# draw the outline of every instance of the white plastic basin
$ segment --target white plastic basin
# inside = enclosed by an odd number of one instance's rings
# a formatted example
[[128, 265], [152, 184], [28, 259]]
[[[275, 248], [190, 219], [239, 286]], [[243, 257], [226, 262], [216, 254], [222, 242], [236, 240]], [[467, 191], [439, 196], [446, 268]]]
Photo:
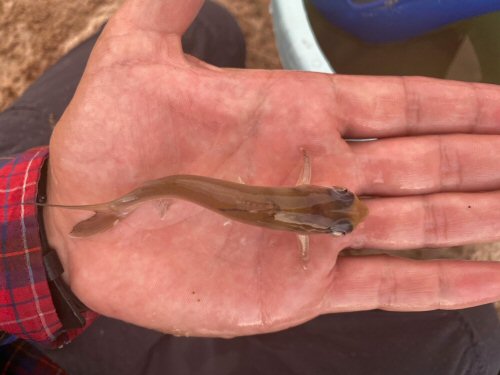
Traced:
[[313, 32], [303, 0], [272, 0], [271, 5], [271, 11], [273, 18], [273, 26], [277, 45], [281, 61], [285, 69], [310, 71], [328, 73], [334, 73], [333, 69], [323, 53]]

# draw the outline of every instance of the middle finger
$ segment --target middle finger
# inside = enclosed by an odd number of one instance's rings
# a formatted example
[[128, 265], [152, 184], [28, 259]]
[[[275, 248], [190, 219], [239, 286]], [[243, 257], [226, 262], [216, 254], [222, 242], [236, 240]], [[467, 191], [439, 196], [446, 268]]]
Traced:
[[356, 248], [373, 248], [391, 250], [399, 250], [434, 247], [445, 247], [476, 243], [494, 242], [500, 240], [500, 192], [485, 192], [481, 193], [445, 193], [415, 196], [368, 199], [364, 201], [369, 207], [369, 215], [356, 231], [352, 232], [350, 246]]
[[456, 191], [480, 191], [500, 189], [500, 169], [498, 165], [497, 157], [500, 146], [500, 136], [474, 135], [457, 135], [413, 137], [386, 139], [369, 142], [353, 143], [351, 147], [358, 176], [356, 189], [358, 194], [365, 195], [394, 196]]

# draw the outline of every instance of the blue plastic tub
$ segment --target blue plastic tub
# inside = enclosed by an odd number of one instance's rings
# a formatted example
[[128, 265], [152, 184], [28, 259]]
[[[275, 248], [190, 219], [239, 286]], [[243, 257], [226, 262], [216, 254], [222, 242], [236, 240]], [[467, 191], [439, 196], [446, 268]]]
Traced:
[[365, 41], [378, 43], [400, 41], [408, 39], [442, 27], [451, 23], [484, 14], [500, 10], [500, 0], [310, 0], [314, 5], [335, 25], [355, 35]]
[[[335, 71], [344, 74], [397, 75], [415, 75], [460, 80], [500, 84], [500, 11], [474, 18], [469, 22], [462, 22], [433, 33], [429, 33], [405, 42], [382, 44], [375, 44], [362, 41], [358, 38], [332, 25], [310, 0], [272, 0], [272, 12], [277, 45], [283, 66], [288, 69], [331, 73]], [[423, 2], [427, 0], [406, 0]], [[469, 0], [460, 0], [467, 4]], [[331, 0], [341, 2], [348, 0]]]

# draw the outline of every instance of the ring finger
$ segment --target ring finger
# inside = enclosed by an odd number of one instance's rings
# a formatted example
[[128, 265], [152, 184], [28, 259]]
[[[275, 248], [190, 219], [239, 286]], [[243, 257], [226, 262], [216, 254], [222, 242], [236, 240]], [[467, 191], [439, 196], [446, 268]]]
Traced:
[[500, 241], [500, 192], [488, 192], [486, 193], [445, 193], [420, 196], [369, 199], [365, 201], [369, 207], [370, 213], [364, 222], [351, 236], [350, 246], [357, 248], [375, 248], [391, 250], [398, 250], [429, 247], [442, 247], [484, 242]]

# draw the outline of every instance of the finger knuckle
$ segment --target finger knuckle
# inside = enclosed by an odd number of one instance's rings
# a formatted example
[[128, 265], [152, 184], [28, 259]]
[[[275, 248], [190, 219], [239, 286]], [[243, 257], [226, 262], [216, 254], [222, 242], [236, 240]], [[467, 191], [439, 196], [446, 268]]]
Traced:
[[441, 205], [431, 196], [422, 198], [423, 221], [422, 228], [422, 237], [424, 241], [423, 245], [427, 247], [434, 247], [437, 245], [446, 243], [449, 238], [449, 219], [446, 208]]
[[440, 184], [442, 190], [460, 188], [463, 183], [462, 163], [459, 150], [455, 147], [453, 143], [445, 142], [442, 137], [437, 137], [438, 146], [437, 149], [438, 156], [437, 158], [439, 165]]

